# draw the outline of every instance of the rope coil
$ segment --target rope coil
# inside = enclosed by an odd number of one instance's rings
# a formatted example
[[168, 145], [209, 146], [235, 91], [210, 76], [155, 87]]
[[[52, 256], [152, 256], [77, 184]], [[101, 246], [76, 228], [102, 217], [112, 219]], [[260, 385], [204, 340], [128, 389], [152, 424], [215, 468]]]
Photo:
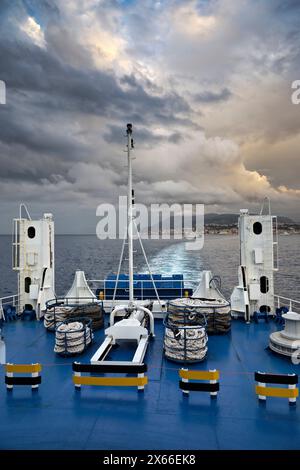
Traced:
[[169, 302], [168, 311], [171, 315], [172, 319], [177, 323], [181, 323], [187, 315], [191, 322], [193, 319], [196, 323], [198, 317], [204, 315], [207, 323], [207, 333], [210, 334], [227, 333], [231, 328], [231, 308], [229, 302], [222, 298], [211, 299], [201, 298], [179, 298]]
[[44, 326], [47, 330], [52, 331], [56, 330], [55, 329], [56, 324], [58, 324], [64, 321], [67, 317], [71, 310], [71, 307], [55, 307], [49, 311], [44, 316]]
[[58, 305], [51, 306], [47, 312], [44, 316], [44, 324], [45, 328], [49, 331], [55, 331], [56, 326], [65, 321], [71, 319], [75, 319], [79, 317], [85, 317], [89, 318], [92, 322], [92, 326], [93, 330], [96, 330], [102, 328], [104, 324], [104, 312], [103, 308], [99, 305], [95, 303], [88, 303], [90, 304], [64, 306]]
[[61, 355], [73, 355], [82, 353], [92, 342], [93, 338], [93, 334], [91, 326], [91, 320], [87, 318], [81, 318], [76, 321], [72, 320], [73, 321], [68, 320], [60, 324], [56, 327], [55, 338], [55, 343], [54, 352], [55, 352]]
[[198, 314], [195, 316], [184, 310], [183, 315], [174, 314], [172, 310], [168, 312], [168, 313], [164, 322], [165, 328], [164, 349], [166, 358], [178, 362], [199, 362], [204, 360], [208, 350], [207, 345], [206, 320], [204, 315]]
[[174, 336], [174, 330], [166, 328], [166, 330], [164, 342], [165, 354], [168, 359], [185, 362], [186, 361], [191, 362], [204, 360], [208, 350], [207, 345], [207, 336], [204, 328], [188, 329], [185, 330], [181, 329], [177, 337]]

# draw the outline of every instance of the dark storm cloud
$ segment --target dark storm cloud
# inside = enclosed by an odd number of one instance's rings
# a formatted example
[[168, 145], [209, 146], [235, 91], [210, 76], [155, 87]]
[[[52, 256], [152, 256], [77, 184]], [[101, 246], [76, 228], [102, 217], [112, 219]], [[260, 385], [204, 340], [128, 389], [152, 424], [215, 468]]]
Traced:
[[62, 110], [83, 112], [106, 116], [112, 112], [121, 116], [125, 114], [135, 113], [141, 116], [153, 115], [158, 110], [164, 115], [164, 122], [167, 115], [173, 115], [172, 121], [176, 121], [176, 113], [190, 111], [189, 106], [185, 100], [176, 93], [168, 93], [162, 96], [151, 96], [137, 81], [127, 90], [123, 90], [112, 73], [103, 71], [78, 69], [68, 64], [61, 62], [59, 58], [45, 50], [32, 44], [21, 43], [17, 44], [12, 41], [1, 41], [0, 46], [0, 55], [3, 59], [0, 64], [0, 75], [6, 82], [8, 88], [39, 93], [40, 104], [45, 104], [49, 107]]
[[[152, 84], [145, 79], [143, 85], [132, 75], [125, 75], [119, 79], [110, 71], [101, 70], [90, 67], [76, 67], [62, 60], [50, 43], [46, 49], [37, 46], [20, 31], [18, 24], [26, 18], [27, 13], [36, 12], [41, 17], [58, 15], [58, 9], [46, 2], [26, 1], [26, 12], [19, 1], [12, 5], [9, 1], [2, 4], [2, 23], [7, 25], [0, 31], [0, 76], [7, 84], [7, 106], [0, 112], [0, 134], [2, 167], [0, 177], [5, 178], [41, 179], [55, 173], [66, 177], [71, 163], [84, 159], [92, 153], [94, 143], [77, 135], [72, 126], [73, 121], [77, 122], [83, 114], [112, 119], [124, 123], [131, 119], [146, 126], [152, 122], [188, 126], [193, 122], [189, 117], [190, 108], [186, 101], [174, 91], [152, 95], [148, 90]], [[108, 141], [119, 142], [119, 128], [111, 126], [104, 138]], [[154, 137], [150, 130], [145, 129], [140, 132], [140, 139], [149, 143]], [[169, 139], [178, 141], [181, 137], [173, 132]], [[11, 34], [8, 34], [8, 25], [10, 21]], [[61, 131], [65, 125], [66, 132]], [[47, 38], [51, 41], [51, 33]]]
[[[136, 77], [132, 74], [130, 75], [125, 75], [120, 78], [120, 83], [128, 85], [134, 89], [141, 87]], [[162, 88], [160, 87], [152, 81], [150, 81], [147, 77], [143, 77], [143, 82], [144, 86], [156, 93], [158, 93], [162, 92]], [[186, 102], [181, 104], [185, 109], [187, 112], [189, 109], [189, 107]]]
[[40, 21], [45, 22], [49, 19], [49, 15], [57, 19], [59, 16], [59, 9], [56, 4], [56, 0], [22, 0], [24, 7], [29, 15], [34, 16], [40, 20]]
[[280, 13], [280, 14], [283, 12], [295, 12], [300, 11], [300, 4], [299, 0], [275, 0], [274, 3], [274, 9]]
[[[70, 150], [70, 142], [68, 138], [60, 136], [50, 131], [52, 130], [37, 125], [32, 121], [24, 119], [13, 107], [8, 105], [0, 114], [0, 141], [6, 144], [13, 144], [22, 146], [37, 152], [45, 153], [50, 155], [54, 155], [61, 151], [63, 153]], [[83, 150], [78, 142], [75, 143], [72, 149], [74, 159], [74, 153], [77, 154]]]
[[194, 95], [194, 100], [195, 98], [196, 102], [208, 104], [206, 103], [217, 103], [219, 102], [228, 100], [232, 95], [231, 91], [227, 88], [223, 88], [222, 90], [218, 92], [208, 91], [204, 91], [200, 93], [198, 93]]
[[[0, 108], [0, 188], [2, 199], [13, 202], [19, 199], [47, 203], [54, 211], [59, 203], [95, 205], [97, 197], [113, 198], [125, 189], [126, 175], [124, 147], [124, 133], [126, 122], [133, 122], [136, 142], [135, 183], [142, 200], [150, 201], [154, 195], [158, 200], [190, 198], [220, 205], [220, 209], [266, 196], [286, 202], [299, 200], [297, 171], [287, 173], [284, 168], [296, 168], [298, 141], [293, 144], [293, 161], [290, 145], [277, 149], [277, 162], [283, 153], [285, 162], [280, 168], [271, 162], [274, 157], [274, 143], [300, 133], [296, 106], [291, 110], [290, 87], [292, 80], [299, 79], [300, 54], [299, 15], [300, 1], [284, 0], [179, 0], [130, 2], [118, 0], [107, 1], [55, 0], [0, 0], [0, 79], [7, 81], [7, 105]], [[277, 191], [277, 185], [287, 185], [286, 197]], [[237, 142], [245, 143], [240, 153]], [[255, 141], [260, 143], [259, 153], [254, 146]], [[265, 178], [263, 168], [270, 168]]]
[[184, 139], [181, 133], [179, 132], [175, 132], [173, 133], [168, 137], [168, 141], [172, 143], [177, 144], [179, 143]]
[[[151, 129], [143, 128], [139, 126], [134, 126], [134, 139], [138, 144], [139, 148], [142, 148], [144, 146], [152, 146], [157, 145], [161, 142], [170, 142], [176, 144], [183, 140], [183, 135], [179, 132], [174, 132], [168, 135], [164, 135], [157, 133], [151, 131]], [[116, 143], [120, 145], [124, 145], [124, 126], [110, 125], [108, 127], [108, 132], [105, 132], [104, 137], [105, 141], [109, 143]]]
[[87, 146], [80, 142], [76, 136], [69, 136], [61, 131], [59, 132], [56, 125], [49, 118], [49, 114], [39, 111], [35, 111], [33, 116], [31, 112], [27, 109], [26, 101], [21, 105], [19, 101], [17, 107], [12, 103], [8, 104], [1, 110], [0, 117], [0, 142], [1, 170], [0, 177], [5, 178], [29, 180], [34, 180], [48, 177], [52, 174], [66, 174], [71, 163], [82, 160], [86, 158], [89, 150]]
[[[50, 42], [47, 49], [38, 47], [21, 33], [18, 27], [18, 22], [26, 17], [22, 2], [17, 2], [13, 5], [5, 0], [5, 15], [1, 15], [3, 24], [7, 19], [11, 19], [11, 35], [4, 29], [0, 36], [0, 74], [2, 79], [6, 81], [8, 88], [39, 93], [37, 100], [39, 105], [46, 105], [50, 108], [71, 111], [93, 113], [102, 116], [119, 114], [123, 118], [124, 114], [132, 114], [144, 119], [157, 111], [163, 115], [164, 123], [168, 115], [172, 116], [171, 120], [176, 122], [176, 113], [190, 113], [190, 108], [187, 102], [175, 92], [168, 92], [159, 96], [150, 94], [133, 75], [120, 77], [120, 85], [114, 73], [93, 68], [75, 67], [62, 60], [59, 54], [60, 50], [53, 48], [51, 43], [53, 39], [50, 32], [46, 30], [46, 35]], [[53, 2], [52, 6], [48, 1], [25, 0], [26, 11], [38, 13], [45, 17], [48, 13], [48, 19], [59, 15], [59, 10]], [[75, 35], [73, 41], [73, 46], [83, 54], [89, 55], [88, 51], [82, 46], [76, 43]], [[121, 85], [125, 83], [131, 86], [125, 91]], [[17, 24], [10, 17], [18, 17]], [[149, 87], [151, 81], [145, 81], [145, 85]], [[114, 2], [114, 6], [120, 6], [118, 2]], [[61, 25], [63, 31], [67, 39], [67, 34]], [[62, 35], [61, 41], [65, 40]]]

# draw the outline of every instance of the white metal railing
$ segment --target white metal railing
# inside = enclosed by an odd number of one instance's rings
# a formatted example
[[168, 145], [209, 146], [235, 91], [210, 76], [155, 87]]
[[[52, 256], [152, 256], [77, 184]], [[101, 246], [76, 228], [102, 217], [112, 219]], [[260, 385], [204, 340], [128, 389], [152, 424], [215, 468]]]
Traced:
[[[175, 289], [180, 292], [179, 296], [184, 297], [186, 290], [190, 289], [194, 289], [199, 283], [199, 278], [195, 279], [154, 279], [154, 283], [159, 291], [166, 291], [171, 289]], [[99, 290], [103, 292], [103, 298], [106, 299], [107, 289], [107, 283], [112, 283], [113, 287], [108, 288], [114, 291], [116, 282], [117, 282], [117, 290], [124, 289], [126, 293], [125, 295], [121, 296], [118, 293], [118, 299], [122, 299], [127, 300], [129, 297], [128, 279], [118, 279], [118, 283], [116, 279], [89, 279], [87, 281], [91, 290], [95, 293], [96, 290]], [[150, 295], [146, 293], [151, 289], [153, 291], [153, 296], [150, 298], [156, 299], [157, 297], [154, 289], [152, 279], [134, 279], [134, 289], [140, 289], [139, 297], [143, 300], [148, 300]], [[167, 287], [158, 287], [157, 284], [162, 284], [164, 283]], [[126, 282], [126, 288], [122, 287]], [[168, 286], [165, 284], [170, 284]], [[174, 283], [176, 285], [173, 287]]]
[[[278, 220], [277, 216], [272, 216], [273, 236], [273, 267], [274, 271], [278, 271], [279, 269], [279, 249], [278, 230]], [[275, 242], [274, 240], [275, 237]]]
[[14, 295], [6, 296], [0, 298], [0, 319], [5, 319], [4, 310], [3, 311], [3, 306], [8, 305], [12, 305], [12, 306], [17, 308], [18, 306], [19, 295], [17, 294]]
[[11, 295], [3, 297], [0, 298], [0, 304], [3, 305], [9, 305], [16, 306], [18, 302], [18, 298], [20, 296], [17, 294], [13, 294], [15, 295]]
[[13, 221], [13, 225], [12, 246], [12, 266], [13, 270], [19, 270], [20, 268], [20, 219], [14, 219]]
[[288, 307], [290, 311], [294, 311], [297, 313], [299, 312], [300, 314], [300, 301], [291, 299], [287, 297], [278, 295], [274, 295], [275, 307], [279, 308], [283, 306], [284, 306]]
[[[180, 297], [184, 297], [186, 289], [194, 289], [199, 283], [199, 278], [196, 279], [177, 279], [179, 280], [154, 279], [155, 283], [161, 283], [159, 284], [169, 283], [169, 286], [165, 287], [158, 287], [159, 291], [166, 291], [172, 289], [180, 290]], [[279, 295], [274, 295], [274, 299], [275, 307], [279, 307], [286, 306], [292, 311], [300, 312], [300, 301], [292, 299], [291, 298]], [[112, 282], [114, 286], [109, 289], [114, 291], [116, 279], [89, 279], [88, 282], [92, 291], [95, 293], [96, 289], [103, 292], [103, 298], [105, 301], [106, 297], [107, 283]], [[141, 301], [149, 299], [147, 292], [149, 289], [153, 289], [153, 285], [150, 279], [145, 280], [142, 279], [138, 280], [134, 280], [134, 288], [139, 289]], [[126, 294], [122, 296], [118, 295], [118, 299], [128, 300], [129, 289], [121, 287], [124, 283], [128, 283], [128, 279], [119, 279], [117, 289], [125, 289]], [[153, 293], [153, 298], [157, 298], [154, 292]], [[171, 287], [172, 283], [175, 283], [175, 287]], [[145, 287], [145, 283], [147, 283], [147, 287]], [[145, 290], [146, 292], [144, 297]]]
[[[299, 312], [300, 314], [300, 300], [295, 300], [288, 297], [283, 296], [275, 294], [274, 297], [275, 307], [280, 307], [285, 306], [289, 308], [289, 310]], [[176, 282], [181, 283], [180, 290], [183, 297], [184, 295], [184, 291], [195, 287], [195, 285], [198, 285], [199, 279], [186, 279], [182, 280], [157, 280], [161, 283], [168, 282]], [[7, 305], [11, 305], [18, 308], [19, 295], [17, 293], [13, 295], [5, 296], [0, 298], [0, 319], [2, 316], [3, 306]], [[106, 298], [106, 294], [105, 283], [109, 281], [106, 279], [92, 279], [87, 282], [91, 284], [96, 284], [96, 286], [91, 286], [91, 290], [95, 291], [98, 289], [102, 290], [104, 295], [104, 299]], [[151, 280], [137, 280], [134, 282], [139, 282], [141, 286], [141, 299], [144, 300], [149, 299], [149, 295], [143, 298], [143, 291], [146, 290], [152, 289], [152, 287], [144, 287], [144, 283], [151, 284]], [[160, 287], [159, 290], [167, 290], [172, 289], [172, 287]], [[129, 281], [121, 279], [118, 283]], [[125, 296], [123, 297], [127, 299], [129, 297]], [[126, 288], [126, 292], [130, 292]], [[115, 280], [110, 280], [111, 283]]]

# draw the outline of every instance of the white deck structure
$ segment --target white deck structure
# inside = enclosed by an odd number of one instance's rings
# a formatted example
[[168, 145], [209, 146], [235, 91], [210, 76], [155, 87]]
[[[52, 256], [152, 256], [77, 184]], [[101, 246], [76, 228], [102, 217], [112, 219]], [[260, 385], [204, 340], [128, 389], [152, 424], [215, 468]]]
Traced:
[[[37, 318], [41, 317], [42, 313], [46, 308], [46, 301], [55, 297], [54, 241], [54, 223], [52, 214], [48, 213], [44, 214], [42, 219], [38, 220], [32, 220], [25, 205], [21, 204], [19, 218], [14, 219], [13, 246], [13, 269], [18, 272], [18, 313], [22, 313], [24, 309], [35, 310]], [[24, 211], [25, 216], [21, 215]]]
[[240, 263], [238, 275], [239, 279], [239, 285], [234, 288], [231, 298], [232, 311], [237, 315], [243, 315], [248, 323], [255, 312], [274, 313], [274, 271], [278, 270], [278, 246], [277, 223], [277, 217], [272, 215], [269, 207], [269, 214], [263, 214], [263, 206], [260, 215], [250, 215], [248, 210], [241, 210], [239, 221], [240, 253]]

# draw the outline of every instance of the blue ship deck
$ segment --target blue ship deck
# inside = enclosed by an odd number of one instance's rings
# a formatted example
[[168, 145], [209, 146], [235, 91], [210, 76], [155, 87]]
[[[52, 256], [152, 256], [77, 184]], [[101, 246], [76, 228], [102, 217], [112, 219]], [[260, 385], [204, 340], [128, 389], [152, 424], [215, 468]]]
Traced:
[[[274, 322], [247, 325], [240, 321], [233, 321], [231, 334], [224, 336], [209, 336], [208, 358], [204, 363], [192, 366], [199, 369], [215, 368], [220, 370], [220, 391], [216, 400], [211, 400], [208, 393], [191, 392], [189, 397], [184, 397], [178, 386], [178, 370], [180, 366], [164, 359], [162, 346], [164, 333], [162, 322], [156, 320], [156, 338], [150, 343], [145, 361], [148, 365], [149, 382], [143, 393], [138, 393], [136, 388], [82, 387], [81, 391], [75, 390], [72, 381], [72, 358], [63, 358], [53, 354], [54, 335], [45, 330], [41, 322], [17, 322], [5, 324], [3, 329], [7, 350], [7, 362], [20, 363], [42, 362], [42, 385], [37, 392], [32, 392], [30, 387], [16, 385], [11, 393], [6, 391], [4, 381], [4, 368], [1, 366], [0, 423], [0, 449], [158, 449], [299, 449], [300, 437], [300, 412], [297, 406], [290, 407], [287, 399], [269, 398], [265, 404], [259, 403], [254, 391], [254, 370], [276, 373], [298, 373], [298, 366], [293, 365], [289, 359], [275, 355], [267, 349], [269, 333], [276, 328]], [[77, 361], [87, 362], [100, 344], [104, 335], [103, 330], [95, 333], [95, 342], [83, 355], [75, 357]], [[121, 348], [117, 351], [120, 359], [128, 360], [128, 350]]]

